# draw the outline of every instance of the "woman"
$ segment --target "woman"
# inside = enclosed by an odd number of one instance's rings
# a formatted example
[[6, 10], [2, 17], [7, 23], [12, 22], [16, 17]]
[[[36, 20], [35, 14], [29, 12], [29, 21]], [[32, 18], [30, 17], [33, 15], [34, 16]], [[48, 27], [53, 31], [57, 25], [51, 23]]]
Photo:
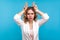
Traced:
[[[37, 6], [33, 3], [33, 6], [32, 7], [28, 7], [28, 5], [26, 4], [23, 11], [22, 11], [14, 16], [14, 20], [16, 21], [19, 26], [21, 26], [22, 32], [22, 40], [39, 40], [38, 31], [40, 26], [44, 23], [49, 19], [49, 17], [47, 13], [44, 13], [38, 10]], [[36, 17], [37, 19], [37, 14], [41, 15], [42, 17], [42, 19], [37, 20]], [[21, 19], [21, 17], [24, 13], [24, 20]]]

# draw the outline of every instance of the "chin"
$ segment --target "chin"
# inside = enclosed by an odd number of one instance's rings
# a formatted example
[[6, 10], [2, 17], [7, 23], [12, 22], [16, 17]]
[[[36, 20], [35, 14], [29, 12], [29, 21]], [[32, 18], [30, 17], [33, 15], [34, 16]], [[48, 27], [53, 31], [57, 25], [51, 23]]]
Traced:
[[30, 21], [33, 21], [31, 18]]

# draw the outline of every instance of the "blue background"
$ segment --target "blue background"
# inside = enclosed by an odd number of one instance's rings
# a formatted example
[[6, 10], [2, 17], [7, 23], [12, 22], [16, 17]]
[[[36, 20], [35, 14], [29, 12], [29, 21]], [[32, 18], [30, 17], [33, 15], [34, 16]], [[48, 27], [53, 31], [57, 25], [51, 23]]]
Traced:
[[[41, 28], [39, 30], [39, 39], [42, 40], [60, 40], [60, 24], [59, 26], [60, 20], [59, 22], [60, 18], [59, 19], [60, 13], [59, 15], [60, 11], [60, 0], [0, 0], [0, 40], [22, 40], [21, 28], [17, 25], [13, 18], [15, 14], [20, 12], [20, 10], [21, 12], [25, 4], [25, 2], [28, 2], [29, 6], [31, 6], [33, 1], [36, 3], [39, 9], [40, 10], [44, 12], [47, 12], [50, 17], [51, 18], [47, 21], [49, 22], [47, 22], [41, 26]], [[38, 16], [38, 18], [39, 18], [39, 17]]]

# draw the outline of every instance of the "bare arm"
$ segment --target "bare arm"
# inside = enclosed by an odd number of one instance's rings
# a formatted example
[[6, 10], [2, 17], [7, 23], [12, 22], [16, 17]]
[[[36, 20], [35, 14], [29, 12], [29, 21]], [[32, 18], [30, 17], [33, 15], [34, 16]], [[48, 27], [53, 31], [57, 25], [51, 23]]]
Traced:
[[24, 12], [24, 10], [19, 13], [17, 14], [20, 16], [22, 16]]
[[48, 20], [49, 18], [48, 14], [43, 12], [39, 10], [36, 11], [36, 12], [41, 15], [43, 19]]
[[19, 13], [18, 14], [19, 16], [23, 16], [22, 15], [28, 7], [28, 4], [27, 1], [24, 7], [23, 11], [22, 11]]

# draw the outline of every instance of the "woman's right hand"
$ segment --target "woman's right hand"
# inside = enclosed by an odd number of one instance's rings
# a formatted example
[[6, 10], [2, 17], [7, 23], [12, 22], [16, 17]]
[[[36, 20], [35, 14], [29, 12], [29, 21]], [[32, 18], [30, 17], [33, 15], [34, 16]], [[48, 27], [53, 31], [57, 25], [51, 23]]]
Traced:
[[24, 8], [24, 10], [25, 12], [28, 7], [28, 3], [26, 1]]

